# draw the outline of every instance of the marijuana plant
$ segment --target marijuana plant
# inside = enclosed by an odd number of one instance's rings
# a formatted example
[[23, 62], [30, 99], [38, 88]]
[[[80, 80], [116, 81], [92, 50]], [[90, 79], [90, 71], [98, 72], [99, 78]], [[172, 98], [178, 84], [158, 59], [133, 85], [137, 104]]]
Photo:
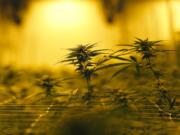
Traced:
[[[142, 67], [150, 70], [155, 78], [157, 82], [157, 86], [160, 87], [161, 83], [160, 78], [162, 76], [162, 72], [160, 70], [156, 69], [155, 59], [159, 54], [165, 52], [170, 50], [167, 50], [159, 49], [156, 47], [161, 46], [160, 42], [162, 41], [158, 40], [160, 41], [149, 41], [148, 38], [144, 40], [137, 38], [135, 39], [134, 44], [118, 45], [121, 46], [125, 46], [128, 48], [118, 50], [112, 54], [115, 56], [110, 56], [114, 59], [118, 59], [121, 60], [121, 63], [116, 64], [118, 65], [127, 64], [134, 63], [137, 71], [140, 72], [140, 68], [142, 68]], [[124, 55], [131, 55], [130, 58], [131, 59], [127, 59], [122, 57]], [[129, 63], [122, 63], [122, 61], [131, 62]], [[139, 58], [140, 57], [139, 63], [137, 59], [138, 58]], [[127, 65], [127, 67], [130, 67], [130, 65]], [[119, 73], [118, 71], [115, 75]]]
[[53, 77], [48, 75], [44, 75], [40, 80], [38, 80], [36, 84], [45, 90], [45, 92], [47, 96], [51, 96], [54, 95], [53, 92], [54, 88], [57, 87], [62, 87], [62, 85], [66, 79], [61, 79], [53, 78]]
[[99, 69], [101, 65], [107, 61], [107, 59], [103, 59], [98, 61], [99, 62], [95, 62], [95, 59], [99, 56], [103, 54], [105, 54], [105, 52], [103, 52], [107, 49], [100, 49], [98, 50], [94, 49], [94, 48], [96, 44], [88, 44], [84, 45], [78, 45], [77, 47], [68, 49], [69, 52], [66, 57], [65, 60], [61, 61], [75, 66], [75, 71], [79, 72], [82, 77], [86, 80], [87, 85], [88, 93], [87, 92], [88, 98], [90, 96], [93, 90], [91, 82], [93, 76], [98, 74], [95, 73], [99, 70]]
[[[162, 86], [163, 84], [161, 81], [162, 71], [157, 69], [156, 67], [157, 65], [155, 64], [157, 60], [155, 59], [160, 55], [158, 54], [163, 53], [171, 50], [166, 50], [160, 49], [157, 47], [161, 46], [160, 41], [150, 41], [147, 39], [144, 40], [137, 38], [136, 39], [132, 45], [121, 45], [119, 46], [124, 46], [128, 47], [125, 49], [121, 49], [113, 53], [114, 56], [110, 56], [114, 59], [118, 59], [122, 61], [121, 62], [114, 64], [111, 65], [113, 66], [122, 65], [126, 65], [125, 67], [117, 71], [114, 75], [121, 73], [119, 72], [129, 67], [134, 63], [137, 71], [139, 73], [141, 68], [150, 70], [156, 80], [157, 84], [157, 89], [159, 93], [159, 96], [156, 106], [160, 105], [158, 106], [164, 111], [162, 112], [167, 112], [164, 110], [169, 110], [173, 109], [176, 103], [176, 98], [171, 97], [167, 92], [168, 91], [164, 90]], [[122, 57], [124, 55], [131, 55], [130, 58], [131, 59], [127, 59]], [[140, 60], [136, 60], [139, 56]], [[125, 61], [127, 63], [122, 63]]]
[[162, 107], [162, 108], [167, 110], [171, 110], [175, 107], [176, 103], [176, 97], [172, 97], [168, 92], [167, 90], [161, 90], [159, 91], [159, 95], [160, 95], [158, 100], [157, 103], [158, 105]]

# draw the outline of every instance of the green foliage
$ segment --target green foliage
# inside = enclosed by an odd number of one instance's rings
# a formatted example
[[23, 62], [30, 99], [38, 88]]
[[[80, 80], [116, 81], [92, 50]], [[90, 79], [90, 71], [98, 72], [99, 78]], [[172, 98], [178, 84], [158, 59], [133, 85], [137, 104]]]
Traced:
[[50, 96], [54, 93], [52, 93], [54, 88], [57, 87], [62, 87], [63, 84], [66, 79], [58, 79], [48, 75], [43, 75], [45, 76], [41, 76], [43, 77], [36, 82], [37, 86], [39, 86], [44, 89], [47, 96]]
[[[173, 108], [176, 103], [176, 98], [172, 98], [169, 94], [167, 94], [166, 90], [162, 90], [162, 86], [163, 84], [161, 80], [162, 75], [163, 77], [162, 71], [157, 69], [157, 65], [154, 63], [158, 63], [156, 58], [158, 57], [160, 53], [163, 53], [171, 50], [165, 50], [157, 48], [160, 46], [163, 46], [159, 43], [162, 41], [152, 41], [148, 40], [148, 38], [144, 40], [137, 38], [136, 39], [132, 45], [118, 45], [120, 46], [124, 46], [128, 48], [125, 48], [115, 51], [111, 57], [113, 59], [119, 60], [119, 62], [114, 64], [108, 65], [108, 67], [115, 66], [120, 66], [121, 68], [113, 74], [113, 77], [117, 75], [126, 69], [132, 66], [133, 65], [135, 65], [136, 70], [138, 73], [139, 75], [140, 71], [141, 70], [142, 70], [146, 72], [146, 69], [150, 70], [155, 78], [157, 83], [156, 87], [159, 92], [159, 99], [158, 103], [165, 106], [167, 106], [169, 110]], [[122, 57], [125, 55], [130, 55], [129, 59]], [[163, 107], [164, 106], [159, 106], [162, 107], [161, 109], [163, 109]], [[140, 60], [137, 59], [139, 58]]]
[[[80, 89], [82, 81], [77, 78], [68, 83], [68, 87], [63, 87], [68, 79], [57, 77], [60, 72], [51, 72], [46, 70], [30, 71], [30, 69], [26, 70], [18, 70], [13, 67], [0, 68], [0, 78], [1, 100], [0, 104], [2, 116], [0, 118], [4, 121], [1, 125], [0, 129], [7, 129], [3, 126], [14, 124], [12, 127], [14, 131], [10, 134], [79, 134], [111, 134], [115, 135], [124, 134], [174, 134], [167, 128], [172, 124], [172, 128], [177, 127], [176, 121], [178, 121], [179, 111], [179, 97], [178, 99], [179, 78], [174, 76], [170, 71], [169, 75], [162, 77], [168, 77], [171, 81], [171, 91], [167, 91], [168, 88], [161, 81], [162, 71], [157, 69], [158, 63], [158, 59], [156, 59], [159, 54], [168, 51], [168, 50], [157, 49], [161, 46], [159, 41], [153, 41], [137, 39], [132, 45], [119, 45], [127, 48], [120, 49], [112, 53], [106, 53], [106, 49], [95, 50], [96, 44], [79, 45], [78, 47], [68, 49], [68, 53], [62, 63], [66, 63], [74, 66], [76, 71], [87, 81], [88, 92], [84, 95], [84, 91]], [[96, 85], [92, 86], [93, 76], [96, 75], [100, 70], [109, 69], [96, 79]], [[152, 73], [158, 84], [155, 88], [157, 90], [152, 89], [149, 73]], [[124, 71], [129, 68], [133, 68], [137, 71], [139, 79], [136, 80], [137, 76], [130, 76], [131, 70]], [[62, 76], [72, 75], [67, 71], [66, 73], [62, 72]], [[110, 75], [115, 79], [110, 82], [108, 76]], [[10, 114], [15, 113], [11, 110], [22, 112], [15, 115]], [[15, 129], [21, 129], [21, 132], [15, 132]], [[167, 129], [166, 131], [160, 132], [162, 128]], [[11, 90], [16, 93], [14, 95], [9, 92]], [[115, 78], [118, 75], [123, 72], [119, 78]], [[84, 104], [84, 99], [88, 105]], [[6, 117], [3, 116], [6, 111]], [[153, 125], [155, 121], [156, 126]], [[150, 82], [145, 85], [146, 82]], [[142, 74], [140, 78], [140, 73]]]
[[121, 52], [122, 54], [122, 52], [126, 54], [132, 54], [133, 52], [137, 54], [140, 54], [141, 55], [141, 59], [147, 59], [157, 56], [158, 53], [169, 51], [170, 50], [164, 50], [156, 48], [163, 45], [160, 44], [161, 40], [157, 41], [150, 41], [148, 38], [144, 40], [137, 38], [136, 39], [132, 45], [130, 44], [129, 46], [128, 44], [122, 45], [118, 45], [120, 46], [124, 46], [128, 48], [119, 49], [121, 50], [116, 51], [116, 53]]
[[130, 56], [129, 58], [125, 58], [121, 56], [115, 55], [110, 55], [109, 58], [109, 60], [115, 59], [113, 60], [118, 60], [118, 62], [110, 64], [105, 64], [107, 65], [102, 66], [96, 70], [108, 69], [107, 68], [117, 67], [119, 68], [112, 76], [112, 78], [118, 75], [122, 72], [129, 68], [130, 67], [135, 67], [138, 73], [140, 72], [140, 67], [143, 65], [139, 62], [138, 62], [136, 57], [134, 56]]
[[122, 91], [118, 91], [115, 96], [114, 98], [114, 102], [119, 105], [124, 106], [122, 107], [127, 107], [129, 102], [129, 99], [128, 94]]
[[68, 62], [66, 63], [71, 64], [75, 66], [76, 68], [75, 70], [79, 72], [85, 79], [90, 80], [92, 75], [94, 74], [94, 68], [96, 67], [97, 63], [93, 62], [93, 58], [94, 58], [102, 54], [103, 54], [104, 49], [98, 50], [94, 50], [95, 44], [88, 44], [86, 45], [80, 45], [75, 48], [72, 48], [68, 49], [69, 52], [65, 59], [66, 60], [60, 61], [63, 62]]
[[3, 69], [4, 73], [3, 71], [3, 78], [1, 78], [2, 83], [6, 86], [9, 87], [15, 84], [19, 79], [20, 74], [19, 71], [18, 71], [11, 66], [5, 66]]
[[[59, 76], [59, 71], [55, 72], [45, 71], [41, 69], [35, 72], [28, 69], [24, 70], [16, 70], [12, 67], [13, 71], [20, 71], [21, 74], [13, 76], [13, 82], [8, 85], [2, 81], [0, 81], [1, 96], [0, 100], [1, 100], [0, 104], [2, 117], [0, 117], [3, 122], [0, 127], [2, 134], [72, 134], [81, 134], [83, 133], [92, 135], [93, 134], [110, 134], [114, 135], [125, 134], [142, 134], [146, 135], [151, 134], [175, 134], [175, 132], [180, 133], [176, 129], [178, 121], [179, 113], [179, 79], [174, 77], [171, 72], [167, 72], [167, 79], [172, 80], [167, 83], [171, 85], [168, 92], [165, 88], [160, 91], [154, 91], [150, 85], [143, 85], [150, 80], [149, 72], [146, 73], [147, 77], [142, 75], [138, 80], [131, 75], [132, 71], [128, 70], [119, 76], [119, 78], [114, 78], [113, 82], [104, 81], [100, 84], [97, 83], [92, 96], [88, 92], [85, 96], [83, 91], [80, 88], [82, 82], [78, 78], [69, 83], [68, 87], [64, 87], [64, 82], [67, 86], [65, 79], [61, 79]], [[109, 65], [103, 61], [108, 61], [112, 59], [117, 61], [120, 63], [129, 63], [136, 67], [136, 63], [140, 63], [139, 57], [132, 55], [128, 57], [115, 56], [110, 54], [97, 61], [102, 66], [97, 66], [97, 72]], [[115, 70], [113, 69], [102, 72], [102, 76], [97, 78], [97, 81], [101, 81], [108, 78], [107, 76], [112, 74]], [[7, 83], [11, 77], [6, 77], [7, 70], [0, 70], [1, 78], [7, 79]], [[16, 92], [17, 98], [12, 97], [8, 92], [9, 86], [12, 86], [13, 91]], [[82, 97], [86, 100], [90, 100], [87, 106], [82, 101]], [[17, 97], [25, 92], [24, 98], [19, 98]], [[119, 64], [121, 68], [126, 66], [128, 64]], [[42, 96], [38, 95], [43, 89]], [[69, 75], [73, 75], [73, 73], [67, 71]], [[76, 90], [74, 87], [73, 83], [76, 83]], [[140, 65], [140, 68], [147, 68]], [[67, 74], [61, 74], [66, 77]], [[155, 122], [157, 126], [153, 126]], [[161, 128], [164, 128], [163, 133]], [[167, 85], [163, 85], [164, 88]]]
[[107, 61], [107, 59], [103, 59], [98, 61], [99, 62], [95, 62], [95, 59], [99, 56], [103, 54], [105, 54], [105, 52], [103, 52], [107, 49], [102, 49], [98, 50], [94, 49], [96, 44], [89, 44], [85, 45], [78, 45], [77, 47], [68, 49], [69, 52], [64, 60], [60, 62], [66, 62], [64, 63], [70, 64], [75, 66], [75, 70], [80, 73], [83, 77], [84, 78], [85, 78], [87, 82], [88, 94], [92, 92], [92, 88], [91, 81], [92, 76], [96, 75], [96, 73], [99, 69], [100, 66]]
[[163, 108], [166, 108], [167, 110], [171, 110], [175, 107], [176, 103], [176, 97], [169, 96], [171, 95], [167, 92], [169, 91], [163, 90], [159, 90], [159, 93], [160, 95], [158, 100], [157, 103], [159, 105]]
[[[161, 71], [158, 70], [154, 67], [156, 66], [153, 60], [159, 55], [157, 54], [168, 51], [170, 50], [164, 50], [156, 48], [160, 46], [161, 46], [160, 41], [150, 41], [147, 39], [144, 40], [137, 38], [136, 39], [132, 45], [124, 44], [126, 45], [119, 45], [120, 47], [124, 46], [127, 48], [120, 49], [114, 52], [112, 56], [109, 56], [113, 59], [115, 59], [121, 61], [115, 64], [111, 64], [111, 66], [120, 66], [124, 65], [126, 66], [121, 69], [120, 69], [115, 73], [114, 73], [113, 77], [117, 75], [122, 71], [132, 66], [135, 66], [137, 72], [140, 73], [140, 69], [144, 68], [148, 69], [152, 72], [158, 83], [159, 86], [160, 84], [160, 78], [162, 75]], [[126, 54], [131, 56], [128, 58], [124, 58]], [[140, 57], [140, 60], [137, 59]], [[125, 62], [127, 63], [124, 63]]]

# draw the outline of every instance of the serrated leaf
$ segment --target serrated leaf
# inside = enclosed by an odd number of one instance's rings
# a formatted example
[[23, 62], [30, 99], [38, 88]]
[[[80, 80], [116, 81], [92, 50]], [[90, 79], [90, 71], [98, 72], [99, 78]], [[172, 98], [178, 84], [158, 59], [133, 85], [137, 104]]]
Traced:
[[134, 61], [132, 62], [137, 62], [137, 58], [133, 56], [130, 56], [130, 59]]
[[117, 56], [110, 56], [110, 58], [121, 60], [131, 62], [129, 59]]
[[129, 44], [119, 44], [116, 46], [124, 46], [133, 47], [133, 45]]
[[130, 67], [130, 65], [129, 65], [127, 66], [126, 66], [122, 68], [113, 74], [111, 78], [113, 78], [123, 71]]
[[126, 65], [130, 63], [114, 63], [116, 64], [111, 64], [97, 68], [95, 71], [97, 71], [105, 69], [112, 67], [121, 66], [122, 65]]

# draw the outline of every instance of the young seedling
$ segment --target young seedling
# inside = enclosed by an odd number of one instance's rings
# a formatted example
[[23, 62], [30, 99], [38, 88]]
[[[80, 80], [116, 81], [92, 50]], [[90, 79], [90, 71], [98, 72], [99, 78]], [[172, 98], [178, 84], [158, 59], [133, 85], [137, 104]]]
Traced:
[[98, 50], [94, 49], [94, 48], [96, 44], [88, 44], [84, 45], [78, 45], [77, 47], [68, 49], [69, 52], [66, 57], [65, 60], [61, 61], [75, 66], [75, 71], [79, 72], [79, 73], [86, 81], [87, 85], [87, 89], [88, 91], [85, 98], [89, 99], [93, 91], [92, 82], [92, 77], [97, 74], [95, 73], [100, 69], [98, 69], [103, 63], [107, 61], [107, 60], [104, 59], [97, 62], [95, 62], [95, 59], [99, 56], [103, 54], [106, 49], [102, 49]]
[[115, 103], [124, 107], [127, 107], [128, 105], [128, 99], [129, 101], [128, 96], [125, 92], [118, 91], [115, 96], [114, 99], [114, 101]]
[[[55, 87], [62, 87], [62, 86], [66, 80], [68, 80], [71, 78], [67, 78], [61, 79], [55, 78], [49, 75], [45, 75], [39, 80], [38, 80], [36, 84], [45, 90], [46, 96], [45, 98], [50, 97], [62, 96], [66, 96], [68, 95], [60, 94], [60, 95], [54, 92]], [[42, 118], [47, 116], [52, 108], [54, 107], [55, 103], [55, 102], [53, 99], [47, 107], [45, 111], [39, 114], [37, 118], [32, 122], [30, 126], [26, 131], [27, 134], [30, 134], [33, 130], [33, 128], [37, 126], [38, 122], [39, 122], [43, 119]], [[38, 94], [34, 96], [40, 95]]]
[[41, 79], [37, 81], [37, 85], [39, 86], [45, 90], [46, 96], [54, 96], [54, 94], [55, 94], [53, 90], [54, 90], [55, 87], [62, 87], [62, 83], [63, 84], [65, 80], [68, 80], [66, 79], [60, 79], [54, 78], [48, 75], [44, 75]]
[[176, 101], [176, 97], [174, 97], [170, 96], [168, 92], [165, 90], [161, 90], [159, 93], [160, 95], [158, 100], [157, 103], [159, 105], [167, 110], [171, 110], [175, 107]]

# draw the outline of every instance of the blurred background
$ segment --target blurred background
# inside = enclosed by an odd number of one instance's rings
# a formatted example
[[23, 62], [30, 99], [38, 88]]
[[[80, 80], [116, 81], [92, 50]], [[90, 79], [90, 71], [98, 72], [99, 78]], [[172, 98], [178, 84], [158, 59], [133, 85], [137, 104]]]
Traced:
[[180, 63], [180, 50], [180, 0], [0, 0], [0, 65], [14, 64], [18, 66], [52, 66], [65, 55], [67, 48], [76, 46], [78, 44], [94, 43], [97, 42], [100, 48], [113, 48], [116, 44], [123, 43], [132, 43], [135, 37], [142, 38], [148, 38], [152, 40], [164, 40], [164, 43], [170, 48], [177, 49], [175, 57], [178, 66]]

